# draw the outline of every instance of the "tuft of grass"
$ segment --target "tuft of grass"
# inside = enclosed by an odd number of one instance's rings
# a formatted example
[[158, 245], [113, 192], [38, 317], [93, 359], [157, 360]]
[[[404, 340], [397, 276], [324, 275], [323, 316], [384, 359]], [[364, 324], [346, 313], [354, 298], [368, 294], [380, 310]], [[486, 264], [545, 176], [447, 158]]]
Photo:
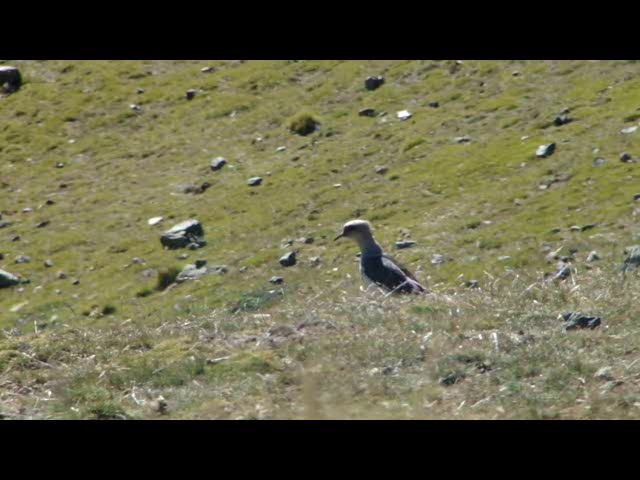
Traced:
[[308, 135], [314, 132], [317, 128], [320, 123], [318, 119], [312, 114], [307, 112], [302, 112], [297, 114], [291, 118], [287, 122], [287, 126], [290, 131], [299, 135], [304, 136]]

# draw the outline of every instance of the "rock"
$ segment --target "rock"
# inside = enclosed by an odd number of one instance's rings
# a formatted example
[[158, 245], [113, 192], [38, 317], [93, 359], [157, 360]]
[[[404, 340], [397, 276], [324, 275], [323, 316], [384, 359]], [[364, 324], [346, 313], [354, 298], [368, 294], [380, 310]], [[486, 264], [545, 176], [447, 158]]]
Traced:
[[399, 241], [395, 243], [396, 250], [397, 249], [404, 249], [409, 248], [415, 245], [417, 243], [414, 241]]
[[195, 96], [197, 92], [197, 91], [193, 89], [190, 89], [186, 91], [186, 96], [187, 100], [192, 100]]
[[55, 167], [56, 168], [62, 168], [64, 167], [64, 163], [60, 162], [56, 162]]
[[503, 262], [507, 261], [511, 259], [511, 256], [499, 256], [498, 259], [498, 261]]
[[295, 250], [284, 255], [279, 259], [279, 263], [283, 266], [285, 267], [289, 267], [295, 265], [297, 260], [296, 259], [296, 255]]
[[372, 91], [378, 88], [382, 85], [383, 85], [385, 81], [383, 77], [382, 76], [379, 76], [375, 77], [367, 77], [364, 82], [364, 85], [367, 90]]
[[203, 67], [201, 70], [202, 73], [210, 73], [214, 71], [214, 68], [212, 67]]
[[571, 270], [570, 265], [567, 264], [563, 262], [558, 262], [556, 265], [556, 272], [553, 278], [555, 280], [564, 280], [570, 277], [571, 275]]
[[136, 88], [136, 93], [139, 94], [140, 94], [144, 93], [144, 89], [143, 89], [139, 87]]
[[164, 218], [161, 216], [157, 216], [159, 217], [153, 217], [147, 220], [148, 225], [153, 226], [162, 222]]
[[11, 225], [11, 223], [5, 220], [1, 221], [0, 222], [0, 229], [3, 228], [7, 227]]
[[36, 228], [42, 228], [46, 226], [51, 222], [49, 221], [42, 221], [36, 224]]
[[198, 247], [203, 246], [207, 243], [199, 239], [199, 237], [204, 235], [204, 231], [200, 222], [194, 219], [190, 219], [176, 225], [162, 234], [160, 240], [162, 245], [170, 249], [183, 248], [191, 244], [197, 245]]
[[601, 317], [590, 317], [579, 314], [581, 313], [567, 312], [569, 313], [562, 314], [561, 317], [564, 321], [563, 327], [565, 331], [580, 329], [586, 329], [584, 328], [594, 329], [601, 325]]
[[563, 108], [560, 112], [561, 115], [565, 115], [569, 113], [570, 113], [570, 108], [566, 107], [564, 108]]
[[276, 148], [276, 152], [281, 152], [286, 151], [286, 146], [280, 146]]
[[20, 279], [16, 276], [4, 270], [0, 269], [0, 288], [5, 288], [20, 284]]
[[636, 193], [638, 194], [634, 194], [634, 200], [636, 201], [640, 200], [640, 193]]
[[44, 266], [48, 268], [52, 267], [54, 264], [51, 260], [47, 260], [44, 262]]
[[575, 225], [569, 228], [570, 231], [582, 231], [582, 227]]
[[80, 282], [80, 280], [78, 279], [74, 279], [72, 282], [73, 285], [78, 285]]
[[623, 162], [628, 163], [632, 160], [632, 156], [628, 153], [626, 152], [624, 152], [620, 154], [620, 161]]
[[612, 381], [614, 380], [614, 377], [612, 373], [612, 368], [610, 367], [602, 367], [594, 374], [594, 378], [603, 380]]
[[594, 228], [598, 225], [594, 224], [588, 224], [581, 227], [581, 231], [583, 231], [583, 232]]
[[8, 94], [13, 93], [17, 91], [22, 84], [22, 79], [20, 71], [17, 67], [9, 66], [0, 66], [0, 92]]
[[438, 108], [439, 106], [439, 102], [435, 101], [432, 101], [428, 103], [428, 106], [432, 108]]
[[208, 274], [216, 274], [220, 275], [224, 274], [228, 271], [226, 266], [206, 266], [206, 261], [202, 260], [198, 260], [195, 264], [186, 265], [176, 278], [176, 282], [179, 283], [183, 282], [187, 280], [192, 280]]
[[464, 135], [466, 136], [458, 137], [454, 137], [454, 142], [459, 143], [467, 143], [472, 141], [471, 137]]
[[51, 205], [55, 204], [55, 201], [50, 199], [47, 199], [45, 202], [46, 205]]
[[314, 238], [312, 237], [302, 237], [297, 240], [297, 241], [304, 244], [311, 244], [314, 242]]
[[567, 115], [563, 115], [555, 118], [553, 122], [555, 126], [561, 126], [571, 122], [573, 119]]
[[516, 77], [521, 75], [522, 74], [518, 71], [513, 71], [512, 74], [512, 76]]
[[625, 128], [621, 130], [620, 131], [621, 134], [631, 134], [635, 132], [638, 128], [638, 126], [633, 126], [631, 127]]
[[61, 271], [60, 270], [57, 274], [57, 278], [60, 279], [65, 279], [67, 276], [65, 272]]
[[257, 186], [261, 184], [262, 182], [262, 178], [260, 177], [251, 177], [247, 182], [248, 185], [251, 186]]
[[470, 281], [465, 282], [465, 286], [468, 288], [479, 288], [479, 282], [476, 280], [468, 280]]
[[212, 171], [216, 171], [222, 169], [223, 166], [227, 163], [225, 158], [223, 157], [217, 157], [211, 161], [210, 167]]
[[359, 111], [358, 114], [359, 116], [368, 117], [375, 117], [376, 115], [375, 109], [367, 108]]
[[321, 258], [316, 256], [317, 257], [311, 257], [310, 259], [310, 263], [313, 265], [317, 265], [321, 263]]
[[11, 239], [12, 242], [17, 242], [21, 240], [21, 239], [20, 235], [15, 235], [17, 236], [13, 236]]
[[605, 162], [604, 158], [600, 157], [598, 157], [594, 159], [592, 163], [593, 166], [600, 166], [604, 164]]
[[282, 284], [284, 281], [285, 280], [281, 277], [275, 276], [269, 280], [270, 283], [275, 284]]
[[21, 255], [16, 257], [14, 263], [18, 264], [25, 263], [29, 263], [31, 262], [31, 258], [25, 255]]
[[591, 262], [596, 261], [600, 259], [600, 257], [596, 251], [593, 251], [589, 253], [589, 254], [586, 261], [589, 262]]
[[412, 117], [412, 115], [409, 111], [405, 110], [401, 110], [396, 113], [396, 117], [401, 120], [403, 121]]
[[444, 263], [448, 260], [447, 259], [444, 255], [438, 254], [433, 254], [431, 261], [431, 264], [434, 265], [439, 265]]
[[135, 257], [131, 259], [132, 264], [145, 264], [145, 261], [142, 259], [138, 257]]
[[136, 104], [132, 104], [128, 107], [132, 110], [137, 111], [141, 111], [141, 107]]
[[554, 153], [556, 145], [555, 143], [549, 143], [551, 144], [544, 145], [540, 145], [536, 151], [536, 156], [543, 158], [545, 158], [549, 156]]
[[338, 184], [334, 184], [333, 187], [336, 188], [341, 188], [342, 186], [341, 184], [337, 183]]
[[375, 166], [375, 172], [378, 174], [383, 175], [388, 172], [388, 167], [384, 166]]
[[635, 246], [628, 247], [624, 249], [624, 254], [628, 256], [624, 259], [623, 271], [631, 267], [636, 267], [640, 266], [640, 245], [633, 245]]

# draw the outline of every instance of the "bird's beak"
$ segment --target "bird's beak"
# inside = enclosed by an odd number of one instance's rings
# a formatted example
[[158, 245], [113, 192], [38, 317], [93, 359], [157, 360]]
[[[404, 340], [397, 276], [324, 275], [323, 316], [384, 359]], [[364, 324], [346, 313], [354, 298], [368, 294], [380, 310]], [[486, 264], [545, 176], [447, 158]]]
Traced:
[[344, 235], [342, 232], [341, 234], [337, 236], [334, 240], [335, 241], [336, 241], [344, 236]]

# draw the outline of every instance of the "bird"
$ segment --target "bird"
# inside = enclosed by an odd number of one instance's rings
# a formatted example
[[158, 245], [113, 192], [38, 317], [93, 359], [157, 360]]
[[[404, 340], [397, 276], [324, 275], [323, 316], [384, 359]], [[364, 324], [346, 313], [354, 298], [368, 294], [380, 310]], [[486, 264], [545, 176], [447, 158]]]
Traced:
[[416, 279], [412, 273], [398, 262], [384, 253], [381, 247], [374, 239], [369, 221], [361, 220], [353, 220], [344, 224], [342, 232], [333, 240], [336, 241], [341, 238], [350, 238], [356, 242], [361, 249], [360, 266], [360, 272], [366, 287], [374, 283], [390, 293], [412, 294], [429, 293]]

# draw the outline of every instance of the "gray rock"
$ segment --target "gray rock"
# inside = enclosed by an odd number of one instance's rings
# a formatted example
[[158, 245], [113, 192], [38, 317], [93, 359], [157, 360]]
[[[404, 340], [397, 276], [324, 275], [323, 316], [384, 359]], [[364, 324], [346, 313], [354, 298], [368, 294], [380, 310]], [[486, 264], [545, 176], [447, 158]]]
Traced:
[[396, 113], [396, 117], [401, 120], [406, 120], [412, 117], [412, 114], [407, 110], [401, 110]]
[[5, 288], [20, 284], [20, 279], [16, 276], [4, 270], [0, 269], [0, 288]]
[[226, 163], [226, 159], [223, 157], [217, 157], [211, 161], [210, 167], [212, 171], [216, 171], [222, 169], [222, 168]]
[[42, 221], [36, 224], [36, 228], [42, 228], [46, 226], [51, 222], [47, 220], [48, 221]]
[[16, 92], [22, 84], [22, 79], [20, 71], [17, 67], [9, 66], [0, 66], [0, 88], [2, 92], [7, 94]]
[[14, 263], [18, 264], [25, 263], [29, 263], [31, 262], [31, 258], [25, 255], [21, 255], [17, 257], [16, 256]]
[[0, 222], [0, 229], [3, 228], [7, 227], [11, 225], [11, 223], [5, 220], [1, 221]]
[[564, 280], [570, 277], [571, 275], [571, 266], [563, 262], [558, 262], [556, 266], [556, 272], [554, 276], [554, 280]]
[[586, 329], [584, 328], [594, 329], [601, 325], [601, 317], [591, 317], [585, 316], [579, 313], [573, 312], [569, 312], [562, 314], [560, 318], [564, 321], [563, 327], [565, 331], [580, 329]]
[[503, 261], [507, 261], [511, 259], [511, 256], [499, 256], [498, 259], [498, 261], [505, 262]]
[[248, 185], [251, 186], [257, 186], [261, 184], [262, 182], [262, 178], [260, 177], [251, 177], [247, 182]]
[[415, 245], [417, 243], [414, 241], [410, 241], [406, 240], [408, 241], [397, 241], [395, 244], [396, 249], [404, 249], [409, 248]]
[[431, 264], [435, 265], [439, 265], [444, 263], [448, 260], [447, 259], [444, 255], [438, 254], [433, 254], [431, 261]]
[[471, 137], [464, 135], [466, 136], [458, 137], [454, 137], [454, 142], [459, 143], [467, 143], [472, 141]]
[[200, 222], [194, 219], [190, 219], [176, 225], [162, 234], [160, 240], [162, 245], [170, 249], [183, 248], [191, 244], [200, 246], [204, 246], [206, 243], [199, 238], [199, 237], [204, 235], [204, 231]]
[[628, 153], [626, 152], [624, 152], [620, 154], [620, 161], [623, 162], [627, 163], [631, 161], [632, 160], [632, 156]]
[[20, 235], [15, 235], [17, 236], [13, 236], [11, 239], [12, 242], [17, 242], [21, 240], [21, 239]]
[[57, 274], [57, 278], [60, 279], [65, 279], [67, 276], [65, 272], [61, 271], [60, 270]]
[[190, 264], [185, 266], [182, 271], [178, 274], [176, 278], [176, 282], [179, 283], [183, 282], [187, 280], [192, 280], [208, 274], [216, 274], [220, 275], [224, 274], [228, 271], [226, 266], [205, 266], [201, 261], [197, 261], [196, 264]]
[[203, 67], [201, 70], [202, 73], [210, 73], [215, 70], [214, 69], [213, 67]]
[[47, 260], [44, 262], [44, 266], [48, 268], [52, 267], [54, 264], [51, 260]]
[[321, 263], [321, 258], [316, 256], [317, 257], [314, 257], [310, 258], [310, 263], [313, 265], [317, 265]]
[[131, 104], [130, 107], [131, 110], [137, 111], [141, 111], [141, 107], [136, 104]]
[[375, 172], [378, 174], [383, 175], [388, 172], [388, 167], [384, 166], [375, 166]]
[[624, 249], [624, 254], [628, 256], [624, 259], [623, 271], [631, 267], [636, 267], [640, 266], [640, 245], [634, 245]]
[[64, 163], [62, 162], [56, 162], [55, 167], [56, 168], [62, 168], [64, 167]]
[[573, 119], [567, 115], [563, 115], [555, 118], [553, 122], [555, 126], [561, 126], [571, 122]]
[[80, 282], [80, 280], [78, 279], [74, 279], [72, 282], [73, 285], [78, 285]]
[[153, 226], [163, 221], [164, 217], [160, 216], [156, 217], [153, 217], [148, 219], [147, 221], [148, 225]]
[[537, 150], [536, 151], [536, 156], [543, 158], [545, 158], [549, 156], [554, 153], [556, 145], [555, 143], [549, 143], [551, 144], [543, 145], [539, 146]]
[[439, 102], [435, 101], [432, 101], [428, 103], [428, 106], [432, 108], [438, 108], [439, 106]]
[[598, 225], [594, 224], [587, 224], [581, 227], [581, 231], [586, 231], [594, 228]]
[[140, 94], [144, 93], [144, 89], [143, 89], [139, 87], [136, 88], [136, 93], [139, 94]]
[[285, 280], [281, 277], [275, 276], [269, 280], [270, 283], [275, 284], [282, 284], [284, 281]]
[[470, 280], [466, 282], [465, 285], [468, 288], [479, 288], [479, 282], [476, 280]]
[[186, 96], [187, 100], [191, 100], [196, 97], [195, 96], [197, 92], [197, 90], [193, 89], [189, 89], [188, 91], [187, 89]]
[[600, 259], [600, 257], [596, 251], [592, 251], [588, 256], [586, 261], [589, 262], [591, 262], [596, 261]]
[[285, 267], [289, 267], [295, 265], [297, 261], [295, 250], [284, 255], [279, 259], [279, 263], [283, 266]]
[[385, 81], [383, 77], [381, 76], [378, 76], [374, 77], [367, 77], [364, 82], [364, 85], [367, 90], [372, 91], [378, 88], [382, 85], [383, 85]]
[[610, 367], [602, 367], [594, 374], [594, 378], [603, 380], [612, 381], [614, 380], [614, 377], [612, 373], [612, 368]]
[[367, 108], [359, 111], [358, 114], [359, 116], [368, 117], [375, 117], [376, 115], [375, 109]]
[[600, 157], [598, 157], [594, 159], [592, 163], [593, 166], [600, 166], [604, 164], [605, 162], [604, 158]]
[[621, 130], [620, 131], [621, 134], [631, 134], [638, 130], [638, 126], [633, 126], [631, 127], [625, 128]]
[[276, 152], [282, 152], [286, 151], [286, 146], [280, 146], [276, 148]]
[[45, 202], [46, 205], [51, 205], [55, 204], [55, 201], [50, 199], [47, 199]]
[[569, 113], [570, 113], [570, 108], [566, 107], [564, 108], [563, 108], [560, 112], [561, 115], [565, 115]]

